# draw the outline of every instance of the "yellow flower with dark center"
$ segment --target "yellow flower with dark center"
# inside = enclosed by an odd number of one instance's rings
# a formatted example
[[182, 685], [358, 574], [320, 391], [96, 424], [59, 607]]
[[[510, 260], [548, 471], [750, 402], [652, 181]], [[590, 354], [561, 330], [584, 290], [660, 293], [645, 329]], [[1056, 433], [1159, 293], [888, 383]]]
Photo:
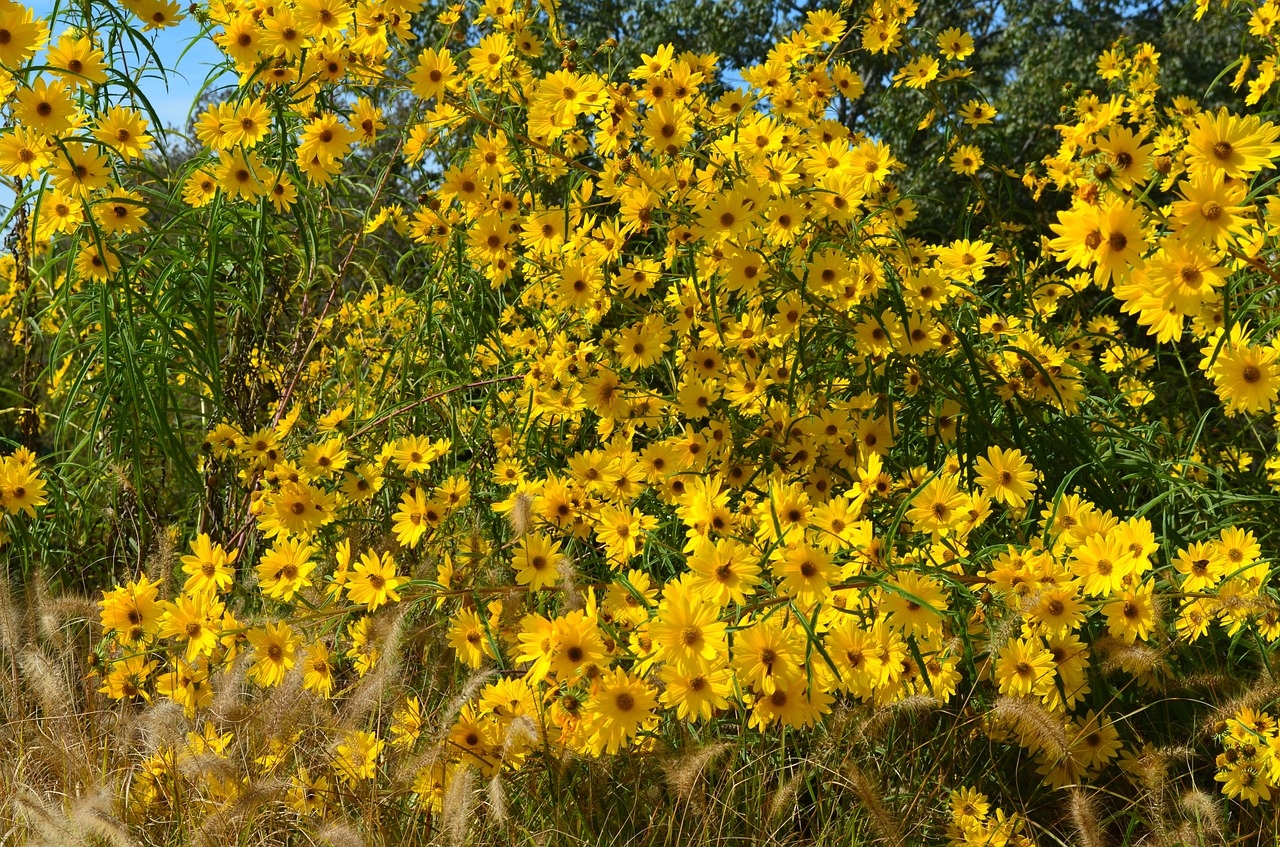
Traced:
[[298, 591], [313, 584], [309, 576], [316, 566], [311, 557], [315, 551], [314, 547], [297, 538], [281, 538], [264, 554], [256, 567], [260, 588], [267, 597], [290, 603]]
[[593, 694], [587, 705], [591, 735], [591, 745], [599, 752], [613, 754], [624, 748], [646, 722], [652, 719], [654, 710], [658, 704], [653, 689], [640, 679], [618, 667], [602, 675]]
[[331, 696], [334, 684], [333, 670], [330, 661], [330, 651], [326, 644], [318, 641], [309, 647], [303, 660], [303, 685], [306, 690], [312, 691], [322, 698], [327, 698]]
[[1001, 650], [995, 664], [996, 682], [1001, 693], [1014, 697], [1042, 695], [1052, 687], [1055, 673], [1053, 655], [1036, 639], [1011, 639]]
[[219, 187], [232, 199], [252, 200], [267, 193], [270, 175], [260, 155], [255, 152], [239, 149], [231, 151], [223, 151], [220, 155], [217, 171], [219, 179]]
[[1019, 449], [1006, 450], [993, 446], [988, 449], [987, 457], [978, 457], [974, 466], [977, 480], [982, 486], [985, 495], [1019, 509], [1030, 499], [1037, 487], [1034, 480], [1038, 474]]
[[1035, 623], [1043, 634], [1051, 636], [1065, 635], [1077, 628], [1083, 621], [1083, 614], [1087, 607], [1079, 598], [1076, 590], [1070, 587], [1050, 587], [1044, 589], [1035, 599], [1035, 603], [1028, 613], [1029, 620]]
[[560, 579], [561, 545], [541, 534], [534, 533], [524, 536], [516, 549], [513, 561], [517, 584], [528, 586], [530, 591], [538, 591], [556, 584]]
[[804, 675], [804, 638], [789, 627], [784, 627], [781, 614], [775, 614], [772, 618], [759, 619], [734, 634], [732, 649], [732, 666], [742, 684], [769, 695], [776, 690], [790, 690]]
[[165, 609], [157, 602], [160, 583], [151, 581], [143, 576], [122, 586], [103, 593], [100, 618], [104, 631], [114, 632], [121, 643], [132, 646], [136, 646], [150, 639], [158, 629]]
[[1199, 114], [1187, 138], [1187, 154], [1188, 166], [1192, 173], [1205, 175], [1212, 179], [1219, 177], [1244, 178], [1268, 167], [1280, 156], [1280, 126], [1262, 121], [1255, 115], [1241, 116], [1231, 115], [1224, 106], [1215, 113], [1206, 111]]
[[1238, 182], [1228, 183], [1217, 173], [1205, 171], [1180, 184], [1181, 198], [1172, 204], [1173, 219], [1178, 228], [1178, 235], [1192, 243], [1206, 243], [1220, 248], [1244, 234], [1252, 223], [1248, 215], [1252, 208], [1245, 205], [1245, 187]]
[[943, 623], [943, 614], [948, 608], [948, 601], [943, 586], [934, 579], [908, 571], [897, 575], [885, 584], [879, 610], [887, 616], [888, 623], [910, 634], [923, 635], [939, 630]]
[[147, 132], [147, 121], [137, 110], [119, 106], [115, 106], [99, 116], [93, 131], [94, 137], [103, 144], [113, 149], [126, 159], [136, 159], [142, 157], [152, 146], [153, 138]]
[[0, 169], [7, 175], [23, 179], [29, 178], [47, 168], [51, 163], [46, 137], [33, 130], [17, 126], [13, 131], [0, 137]]
[[294, 667], [296, 660], [296, 654], [300, 641], [289, 624], [283, 621], [276, 623], [267, 623], [264, 627], [251, 629], [247, 634], [247, 639], [254, 649], [254, 661], [249, 670], [250, 677], [261, 687], [275, 687], [282, 682], [287, 671]]
[[230, 588], [234, 580], [235, 574], [234, 564], [238, 556], [238, 550], [226, 551], [221, 544], [214, 545], [208, 533], [200, 533], [190, 544], [191, 554], [181, 557], [182, 571], [189, 575], [182, 589], [191, 595], [220, 593]]
[[604, 664], [606, 659], [603, 637], [596, 619], [590, 616], [583, 610], [575, 610], [552, 620], [550, 640], [549, 670], [562, 682], [570, 682], [586, 669]]
[[144, 217], [148, 210], [144, 200], [139, 192], [118, 190], [109, 196], [102, 198], [92, 207], [95, 217], [105, 234], [136, 233], [145, 228], [146, 224]]
[[193, 662], [200, 656], [209, 656], [217, 646], [220, 633], [220, 622], [224, 609], [223, 603], [208, 593], [193, 597], [183, 596], [168, 605], [158, 633], [161, 637], [175, 639], [186, 644], [185, 656], [186, 662]]
[[396, 572], [396, 563], [390, 552], [385, 552], [380, 555], [371, 550], [366, 550], [353, 568], [346, 581], [347, 596], [350, 602], [365, 605], [372, 612], [385, 603], [400, 601], [399, 589], [410, 580], [406, 577], [399, 577]]
[[350, 784], [361, 781], [373, 779], [377, 775], [378, 760], [386, 743], [372, 732], [358, 731], [351, 731], [337, 747], [333, 765], [335, 772]]
[[719, 608], [703, 599], [683, 584], [672, 582], [668, 586], [655, 618], [650, 622], [648, 632], [663, 661], [683, 673], [708, 672], [727, 652], [726, 625], [718, 620]]

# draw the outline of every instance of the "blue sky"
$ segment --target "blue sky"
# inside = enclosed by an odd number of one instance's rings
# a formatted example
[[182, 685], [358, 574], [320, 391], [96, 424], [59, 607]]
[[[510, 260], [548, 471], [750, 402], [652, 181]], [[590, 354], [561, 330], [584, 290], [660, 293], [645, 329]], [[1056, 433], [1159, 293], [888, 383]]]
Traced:
[[[192, 106], [211, 70], [223, 57], [209, 36], [201, 37], [202, 26], [193, 18], [189, 16], [176, 26], [143, 33], [151, 42], [165, 67], [163, 76], [154, 70], [154, 60], [145, 54], [138, 55], [132, 47], [106, 56], [107, 62], [118, 69], [123, 67], [136, 68], [144, 64], [151, 67], [145, 74], [132, 74], [144, 96], [148, 99], [164, 127], [184, 130]], [[28, 0], [35, 14], [46, 18], [55, 8], [54, 0]], [[56, 41], [67, 28], [65, 16], [61, 15], [51, 29], [51, 40]], [[141, 27], [141, 22], [134, 17], [132, 22]], [[57, 4], [65, 10], [66, 2]], [[223, 81], [230, 82], [234, 79], [229, 76]]]
[[[177, 26], [146, 34], [153, 37], [156, 50], [166, 64], [166, 72], [162, 78], [158, 75], [149, 75], [140, 81], [139, 86], [166, 127], [185, 128], [191, 108], [211, 71], [224, 57], [208, 36], [201, 37], [201, 25], [192, 18], [187, 18]], [[223, 84], [234, 81], [234, 77], [228, 75]]]
[[[106, 55], [105, 60], [115, 68], [146, 68], [146, 72], [130, 74], [159, 119], [159, 125], [150, 126], [152, 135], [158, 135], [161, 128], [185, 133], [192, 106], [213, 69], [219, 64], [223, 56], [209, 36], [201, 37], [201, 26], [194, 18], [188, 17], [176, 26], [144, 33], [163, 63], [165, 71], [162, 75], [156, 71], [154, 59], [144, 53], [144, 63], [133, 48]], [[8, 215], [14, 200], [13, 192], [8, 185], [0, 183], [0, 222]], [[27, 0], [36, 16], [46, 18], [54, 11], [55, 3], [51, 0]], [[51, 41], [56, 41], [68, 28], [66, 15], [61, 15], [51, 28]], [[234, 83], [235, 75], [225, 74], [219, 82], [224, 85]], [[36, 57], [35, 63], [43, 63], [43, 55]], [[66, 9], [66, 2], [61, 2], [60, 8]], [[141, 21], [133, 20], [141, 29]]]

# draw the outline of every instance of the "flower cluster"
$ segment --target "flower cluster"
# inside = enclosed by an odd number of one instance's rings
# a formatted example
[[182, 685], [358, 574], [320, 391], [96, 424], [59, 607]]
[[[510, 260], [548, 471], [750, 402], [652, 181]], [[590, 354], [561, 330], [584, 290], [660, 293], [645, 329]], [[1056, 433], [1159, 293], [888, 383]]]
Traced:
[[[9, 301], [45, 302], [36, 331], [58, 350], [43, 390], [99, 410], [121, 383], [82, 350], [123, 340], [124, 359], [163, 336], [187, 352], [162, 361], [178, 389], [163, 419], [199, 416], [196, 509], [164, 529], [165, 554], [100, 591], [90, 687], [124, 714], [172, 701], [185, 727], [133, 760], [120, 802], [135, 823], [185, 810], [213, 818], [276, 779], [296, 815], [318, 822], [379, 795], [431, 820], [475, 773], [498, 785], [578, 759], [649, 753], [679, 737], [817, 738], [848, 714], [937, 713], [930, 731], [1044, 797], [1096, 785], [1099, 795], [1135, 796], [1162, 744], [1186, 750], [1185, 781], [1213, 771], [1225, 795], [1255, 805], [1280, 791], [1276, 720], [1250, 707], [1223, 721], [1219, 754], [1189, 736], [1188, 687], [1269, 671], [1280, 636], [1269, 499], [1280, 486], [1280, 454], [1263, 421], [1280, 397], [1280, 338], [1274, 331], [1280, 127], [1259, 116], [1277, 60], [1263, 59], [1240, 105], [1210, 109], [1162, 94], [1156, 49], [1115, 45], [1097, 64], [1103, 86], [1066, 107], [1057, 152], [1020, 170], [994, 163], [983, 134], [1000, 116], [968, 83], [974, 40], [959, 28], [917, 38], [914, 3], [877, 0], [853, 10], [816, 11], [728, 90], [718, 58], [658, 47], [635, 68], [611, 69], [565, 37], [549, 5], [493, 0], [428, 15], [406, 0], [222, 0], [195, 8], [238, 82], [195, 115], [190, 159], [161, 170], [144, 111], [128, 103], [91, 27], [60, 31], [8, 0], [0, 10], [0, 56], [6, 75], [10, 127], [0, 133], [0, 167], [34, 215], [19, 220], [25, 253], [3, 268], [12, 343], [34, 330]], [[939, 139], [955, 180], [979, 197], [965, 226], [940, 235], [913, 228], [921, 200], [903, 195], [897, 178], [912, 163], [835, 116], [864, 93], [856, 57], [894, 57], [885, 86], [928, 105], [919, 127]], [[951, 844], [1033, 844], [1033, 813], [994, 808], [997, 777], [966, 773], [938, 830]], [[22, 449], [0, 462], [0, 504], [9, 513], [73, 509], [47, 496], [32, 453]], [[1029, 232], [992, 198], [1017, 194], [1054, 210], [1043, 232]], [[218, 701], [287, 705], [288, 719], [242, 727]], [[142, 320], [172, 301], [183, 321], [112, 336], [114, 320]], [[176, 22], [176, 4], [128, 4], [150, 29]], [[1252, 36], [1269, 47], [1275, 8], [1250, 5]]]

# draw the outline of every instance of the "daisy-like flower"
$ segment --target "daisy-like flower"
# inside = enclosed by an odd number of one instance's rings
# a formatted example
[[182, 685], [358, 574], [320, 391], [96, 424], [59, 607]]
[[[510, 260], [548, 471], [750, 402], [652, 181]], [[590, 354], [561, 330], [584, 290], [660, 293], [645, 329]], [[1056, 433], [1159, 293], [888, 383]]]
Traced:
[[181, 558], [182, 569], [188, 576], [183, 589], [187, 594], [220, 593], [230, 588], [235, 576], [234, 564], [238, 556], [238, 550], [226, 551], [221, 544], [214, 545], [208, 533], [200, 533], [190, 544], [191, 553]]
[[152, 147], [153, 138], [147, 132], [148, 125], [146, 119], [136, 110], [117, 105], [104, 112], [99, 118], [93, 130], [94, 137], [109, 147], [113, 148], [125, 159], [138, 159]]
[[287, 671], [295, 665], [296, 652], [301, 642], [287, 622], [267, 623], [264, 627], [250, 630], [247, 634], [247, 640], [254, 648], [254, 661], [249, 671], [250, 677], [262, 687], [274, 687], [282, 682]]
[[0, 504], [8, 514], [26, 513], [31, 519], [37, 516], [36, 508], [47, 504], [45, 482], [34, 462], [29, 463], [18, 460], [16, 456], [9, 456], [0, 463]]
[[1230, 413], [1264, 412], [1270, 410], [1280, 393], [1280, 376], [1276, 368], [1277, 348], [1271, 345], [1253, 345], [1241, 342], [1228, 344], [1219, 352], [1210, 372], [1214, 381], [1215, 391]]
[[727, 653], [726, 624], [718, 620], [719, 609], [693, 593], [684, 584], [672, 582], [668, 587], [655, 619], [649, 624], [649, 633], [663, 660], [682, 672], [709, 672], [715, 663]]
[[731, 603], [743, 604], [761, 582], [761, 569], [758, 563], [759, 556], [752, 548], [731, 537], [714, 541], [703, 540], [698, 543], [687, 562], [693, 574], [690, 583], [691, 588], [721, 606]]
[[311, 558], [316, 549], [298, 538], [285, 538], [278, 540], [264, 555], [256, 567], [262, 592], [269, 598], [290, 602], [299, 589], [313, 585], [309, 577], [316, 565]]
[[371, 732], [353, 731], [348, 733], [344, 741], [337, 746], [333, 765], [335, 772], [349, 784], [374, 778], [377, 772], [377, 763], [386, 742]]
[[317, 642], [308, 648], [303, 665], [303, 684], [305, 689], [312, 691], [322, 698], [330, 698], [334, 685], [334, 679], [332, 667], [330, 661], [330, 652], [328, 646], [322, 642]]
[[1015, 508], [1023, 506], [1037, 488], [1035, 482], [1036, 472], [1021, 452], [1016, 449], [1006, 451], [992, 445], [988, 450], [987, 456], [978, 458], [975, 463], [978, 481], [983, 488], [984, 495]]
[[1110, 596], [1122, 586], [1124, 577], [1130, 573], [1126, 553], [1115, 534], [1096, 533], [1091, 535], [1076, 549], [1072, 569], [1073, 574], [1084, 581], [1083, 590], [1087, 596]]
[[1001, 650], [996, 662], [995, 673], [999, 691], [1009, 696], [1039, 696], [1052, 687], [1054, 676], [1054, 662], [1052, 654], [1036, 639], [1011, 639]]
[[942, 474], [931, 480], [915, 496], [907, 513], [907, 517], [919, 531], [940, 534], [947, 532], [964, 517], [963, 511], [969, 503], [969, 499], [960, 489], [956, 478], [949, 474]]
[[1102, 607], [1106, 618], [1110, 634], [1126, 642], [1148, 639], [1156, 622], [1157, 612], [1153, 594], [1154, 582], [1148, 581], [1139, 587], [1122, 591]]
[[45, 137], [30, 129], [17, 126], [13, 131], [0, 137], [0, 169], [7, 175], [23, 179], [27, 179], [47, 168], [51, 161], [48, 152], [48, 145]]
[[800, 543], [788, 548], [783, 548], [779, 556], [774, 559], [771, 570], [778, 579], [778, 588], [788, 596], [795, 598], [803, 605], [808, 606], [824, 600], [829, 596], [832, 584], [839, 581], [842, 569], [834, 563], [830, 555], [805, 543]]
[[657, 702], [653, 689], [642, 680], [619, 667], [603, 674], [597, 685], [596, 692], [587, 704], [593, 745], [600, 752], [611, 754], [618, 752], [637, 734], [643, 724], [651, 719]]
[[561, 545], [541, 534], [533, 533], [523, 537], [516, 550], [512, 565], [516, 572], [516, 584], [529, 586], [529, 591], [538, 591], [555, 584], [560, 578]]
[[454, 650], [459, 660], [469, 667], [479, 668], [485, 658], [494, 655], [484, 623], [474, 609], [462, 609], [455, 617], [448, 633], [448, 643]]
[[194, 662], [199, 656], [211, 654], [217, 646], [220, 633], [220, 623], [224, 609], [223, 603], [207, 593], [193, 597], [183, 596], [168, 605], [158, 633], [162, 637], [173, 638], [186, 644], [185, 658], [187, 662]]
[[351, 602], [366, 605], [371, 612], [387, 602], [399, 602], [398, 589], [409, 582], [409, 578], [396, 576], [396, 563], [390, 552], [385, 552], [380, 555], [369, 549], [354, 566], [346, 581], [348, 598]]
[[1200, 114], [1188, 135], [1186, 144], [1188, 166], [1194, 172], [1238, 178], [1245, 178], [1267, 167], [1280, 156], [1280, 128], [1269, 122], [1264, 123], [1256, 116], [1234, 116], [1221, 107], [1216, 113], [1206, 111]]
[[804, 676], [803, 638], [790, 628], [784, 627], [776, 614], [773, 618], [759, 620], [736, 633], [734, 637], [732, 665], [741, 683], [765, 694], [771, 693], [779, 688], [788, 689]]
[[942, 585], [935, 580], [909, 571], [896, 575], [886, 586], [880, 605], [881, 610], [886, 614], [891, 625], [901, 628], [907, 632], [923, 635], [938, 629], [942, 623], [942, 614], [948, 607], [947, 598]]

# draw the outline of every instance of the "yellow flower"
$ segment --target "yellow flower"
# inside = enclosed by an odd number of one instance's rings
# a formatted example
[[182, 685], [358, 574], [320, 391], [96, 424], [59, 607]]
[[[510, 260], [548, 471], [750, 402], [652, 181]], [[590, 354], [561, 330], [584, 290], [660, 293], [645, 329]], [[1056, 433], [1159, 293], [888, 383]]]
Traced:
[[45, 136], [60, 136], [71, 128], [77, 110], [67, 84], [57, 80], [51, 82], [41, 76], [36, 78], [30, 87], [18, 89], [17, 102], [13, 109], [14, 124]]
[[962, 61], [974, 52], [974, 42], [973, 37], [957, 28], [953, 27], [942, 31], [937, 38], [937, 44], [940, 51], [948, 60], [957, 61]]
[[221, 618], [224, 611], [223, 603], [208, 593], [193, 597], [179, 597], [175, 602], [166, 604], [167, 608], [158, 633], [161, 637], [172, 638], [186, 642], [185, 657], [187, 662], [193, 662], [200, 656], [210, 655], [218, 645]]
[[330, 162], [341, 158], [347, 154], [356, 137], [356, 133], [347, 126], [336, 114], [324, 113], [311, 120], [303, 130], [300, 143], [297, 149], [297, 156], [301, 160], [316, 158], [323, 162]]
[[120, 260], [115, 251], [108, 247], [91, 244], [87, 244], [82, 247], [75, 260], [75, 269], [80, 276], [101, 282], [109, 279], [121, 269]]
[[805, 608], [815, 603], [823, 602], [830, 596], [832, 584], [841, 579], [841, 568], [835, 565], [830, 555], [802, 542], [789, 547], [782, 547], [772, 561], [772, 570], [778, 582], [778, 589], [787, 596], [794, 598]]
[[398, 589], [409, 582], [409, 578], [396, 576], [396, 563], [390, 552], [385, 552], [380, 555], [371, 550], [367, 550], [353, 567], [345, 582], [349, 601], [366, 605], [370, 613], [387, 602], [400, 602]]
[[1089, 596], [1110, 596], [1120, 589], [1126, 576], [1132, 572], [1126, 564], [1127, 556], [1115, 534], [1097, 533], [1090, 536], [1075, 550], [1071, 573], [1084, 580], [1083, 592]]
[[605, 545], [607, 556], [613, 566], [618, 567], [629, 561], [643, 550], [645, 535], [657, 526], [657, 518], [636, 509], [617, 508], [609, 506], [601, 509], [596, 527], [596, 534], [601, 543]]
[[1197, 116], [1195, 123], [1188, 135], [1186, 145], [1188, 166], [1193, 174], [1202, 174], [1215, 181], [1220, 177], [1245, 178], [1270, 166], [1275, 159], [1280, 158], [1280, 146], [1276, 143], [1280, 135], [1280, 127], [1252, 115], [1241, 117], [1232, 115], [1223, 107], [1215, 113], [1204, 112]]
[[145, 688], [146, 682], [157, 665], [156, 661], [147, 659], [145, 655], [138, 654], [126, 657], [112, 664], [109, 673], [104, 677], [103, 684], [99, 691], [114, 700], [129, 700], [139, 696], [150, 702], [150, 695]]
[[429, 529], [434, 529], [439, 523], [438, 518], [435, 522], [429, 521], [431, 506], [428, 502], [425, 490], [417, 487], [403, 493], [399, 508], [393, 517], [393, 530], [400, 545], [411, 549], [417, 546]]
[[688, 559], [688, 565], [693, 574], [690, 580], [690, 588], [722, 607], [730, 603], [745, 604], [747, 596], [752, 595], [762, 580], [758, 554], [751, 548], [732, 538], [720, 538], [713, 542], [704, 540], [695, 546], [693, 553]]
[[267, 103], [260, 99], [247, 99], [234, 107], [234, 111], [217, 113], [221, 123], [220, 146], [231, 147], [239, 146], [247, 150], [253, 148], [269, 137], [271, 126], [271, 112]]
[[24, 512], [31, 518], [37, 517], [36, 507], [46, 505], [46, 484], [35, 464], [21, 461], [16, 454], [0, 460], [0, 503], [8, 514]]
[[294, 16], [300, 29], [310, 37], [319, 41], [329, 38], [339, 40], [343, 30], [352, 23], [353, 9], [347, 0], [298, 0], [295, 7]]
[[1000, 693], [1011, 696], [1040, 696], [1053, 687], [1054, 673], [1054, 662], [1052, 654], [1044, 648], [1038, 639], [1011, 639], [1000, 651], [995, 668], [995, 676]]
[[960, 145], [952, 155], [950, 161], [951, 170], [956, 174], [965, 175], [973, 175], [985, 164], [982, 152], [978, 147], [971, 145]]
[[527, 585], [530, 591], [538, 591], [553, 585], [560, 579], [561, 545], [543, 535], [535, 533], [524, 536], [515, 551], [513, 567], [516, 571], [516, 583], [522, 585]]
[[1103, 612], [1106, 618], [1109, 632], [1124, 641], [1132, 643], [1136, 640], [1147, 640], [1150, 636], [1156, 620], [1156, 609], [1153, 594], [1154, 582], [1148, 581], [1138, 588], [1124, 590], [1103, 606]]
[[491, 658], [495, 655], [483, 621], [474, 609], [461, 609], [455, 617], [448, 633], [448, 642], [460, 661], [472, 668], [479, 668], [487, 656]]
[[766, 619], [759, 619], [735, 633], [732, 648], [732, 665], [741, 683], [765, 694], [781, 689], [788, 690], [804, 676], [804, 639], [791, 627], [783, 626], [782, 614]]
[[1065, 586], [1054, 586], [1043, 589], [1038, 596], [1034, 606], [1028, 611], [1028, 618], [1039, 626], [1040, 631], [1049, 636], [1062, 636], [1079, 627], [1084, 620], [1085, 604], [1078, 598], [1076, 588]]
[[46, 61], [56, 75], [69, 85], [84, 89], [107, 82], [103, 61], [104, 55], [89, 36], [69, 32], [62, 35], [55, 46], [50, 47], [46, 55]]
[[115, 106], [99, 116], [93, 131], [94, 137], [109, 147], [113, 148], [126, 159], [138, 159], [150, 149], [153, 139], [147, 132], [147, 120], [136, 110], [120, 106]]
[[906, 515], [917, 531], [932, 533], [936, 535], [947, 533], [964, 518], [963, 512], [970, 500], [959, 488], [958, 480], [951, 474], [943, 474], [935, 477], [915, 494]]
[[259, 153], [238, 149], [233, 151], [225, 151], [221, 153], [217, 171], [220, 188], [232, 199], [252, 200], [267, 193], [270, 174]]
[[719, 609], [691, 592], [684, 584], [673, 581], [668, 583], [656, 616], [649, 626], [649, 635], [658, 649], [661, 659], [683, 673], [708, 672], [727, 652], [726, 625], [718, 620]]
[[1194, 243], [1203, 242], [1222, 248], [1234, 238], [1242, 236], [1252, 223], [1248, 215], [1252, 208], [1245, 205], [1245, 187], [1238, 183], [1228, 184], [1216, 172], [1204, 171], [1179, 185], [1182, 197], [1172, 204], [1173, 218], [1181, 237]]
[[51, 162], [45, 137], [33, 130], [21, 126], [13, 129], [13, 131], [0, 137], [0, 169], [7, 175], [23, 179], [30, 178], [47, 168]]
[[182, 569], [188, 576], [183, 589], [186, 593], [194, 595], [220, 593], [230, 588], [234, 580], [235, 570], [233, 566], [238, 556], [238, 550], [226, 551], [221, 544], [214, 545], [208, 533], [200, 533], [190, 544], [191, 553], [181, 558]]
[[995, 445], [988, 449], [987, 457], [978, 457], [974, 466], [979, 484], [983, 487], [984, 495], [1017, 508], [1022, 507], [1037, 488], [1035, 483], [1036, 471], [1018, 449], [1005, 451]]
[[357, 731], [349, 731], [341, 744], [337, 745], [333, 768], [348, 784], [376, 777], [378, 760], [386, 742], [371, 732]]
[[297, 538], [280, 538], [263, 556], [256, 567], [259, 578], [259, 586], [267, 597], [290, 603], [298, 590], [313, 585], [309, 577], [316, 564], [310, 559], [316, 549]]
[[468, 72], [472, 77], [492, 82], [498, 79], [511, 58], [511, 43], [507, 36], [500, 32], [494, 32], [482, 39], [478, 45], [471, 49], [468, 67]]
[[613, 754], [624, 748], [646, 722], [652, 718], [657, 702], [653, 689], [640, 679], [619, 668], [603, 674], [594, 694], [587, 704], [589, 716], [592, 747], [598, 752]]
[[924, 635], [939, 630], [943, 623], [943, 614], [948, 608], [947, 597], [942, 585], [935, 580], [909, 571], [895, 575], [884, 587], [879, 610], [886, 615], [889, 623], [911, 634]]
[[[1277, 373], [1276, 360], [1279, 352], [1274, 345], [1258, 346], [1247, 344], [1242, 337], [1238, 336], [1218, 351], [1210, 369], [1216, 392], [1229, 413], [1269, 412], [1280, 393], [1280, 377]], [[1214, 354], [1214, 347], [1208, 346], [1202, 352], [1208, 361]]]
[[308, 648], [303, 667], [303, 684], [305, 689], [312, 691], [322, 698], [327, 698], [331, 696], [334, 684], [333, 672], [330, 662], [330, 651], [324, 643], [319, 641]]
[[729, 671], [722, 666], [708, 672], [700, 671], [683, 672], [673, 665], [663, 664], [660, 674], [663, 684], [660, 700], [663, 706], [669, 709], [675, 709], [677, 720], [709, 721], [717, 711], [729, 708], [732, 689]]
[[219, 183], [218, 178], [208, 170], [202, 168], [193, 171], [184, 183], [183, 198], [184, 202], [193, 207], [199, 208], [210, 203], [217, 194]]
[[287, 671], [295, 666], [295, 657], [300, 641], [289, 624], [284, 622], [268, 623], [263, 627], [251, 629], [247, 634], [247, 640], [254, 648], [254, 661], [249, 671], [250, 677], [261, 687], [274, 687], [282, 682]]
[[410, 91], [415, 95], [425, 100], [442, 96], [452, 83], [456, 72], [456, 65], [451, 55], [446, 51], [433, 48], [428, 48], [419, 55], [418, 62], [414, 70], [408, 77]]
[[939, 75], [939, 64], [936, 58], [927, 55], [915, 58], [893, 75], [894, 85], [905, 85], [910, 88], [920, 89], [925, 87]]
[[135, 191], [117, 190], [109, 196], [101, 198], [92, 208], [96, 219], [105, 234], [134, 233], [141, 231], [146, 225], [144, 216], [148, 210], [142, 195]]
[[967, 102], [959, 111], [962, 118], [967, 125], [975, 128], [979, 126], [992, 123], [998, 112], [994, 107], [975, 99]]

